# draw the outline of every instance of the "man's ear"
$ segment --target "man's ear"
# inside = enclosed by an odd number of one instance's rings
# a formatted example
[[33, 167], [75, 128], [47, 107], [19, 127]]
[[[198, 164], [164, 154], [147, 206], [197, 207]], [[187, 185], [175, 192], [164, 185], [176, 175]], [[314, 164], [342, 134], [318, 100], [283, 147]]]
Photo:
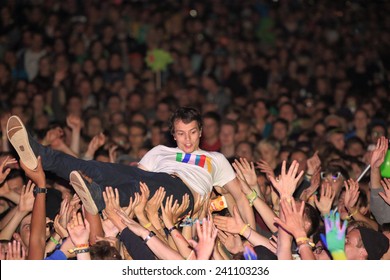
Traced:
[[368, 254], [365, 248], [363, 247], [361, 248], [359, 248], [359, 252], [358, 256], [359, 254], [359, 259], [362, 260], [367, 260], [368, 258]]

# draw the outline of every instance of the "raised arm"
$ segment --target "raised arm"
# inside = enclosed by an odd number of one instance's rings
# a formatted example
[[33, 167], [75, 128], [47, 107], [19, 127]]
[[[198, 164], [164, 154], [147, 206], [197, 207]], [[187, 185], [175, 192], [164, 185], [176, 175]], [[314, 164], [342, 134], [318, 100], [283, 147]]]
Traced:
[[371, 190], [370, 195], [370, 206], [372, 214], [375, 216], [376, 221], [380, 224], [386, 223], [390, 222], [390, 206], [383, 200], [379, 194], [383, 190], [380, 184], [381, 180], [380, 167], [384, 160], [386, 153], [388, 149], [388, 140], [384, 137], [379, 138], [376, 146], [372, 154], [370, 163], [371, 167], [370, 176], [370, 186]]
[[224, 187], [225, 190], [232, 195], [237, 205], [242, 217], [246, 223], [250, 225], [253, 228], [255, 228], [255, 222], [254, 213], [252, 208], [249, 204], [248, 200], [245, 195], [241, 190], [241, 186], [239, 181], [238, 178], [234, 178], [234, 179], [227, 183]]
[[277, 232], [277, 228], [274, 224], [274, 217], [277, 217], [273, 211], [265, 201], [264, 198], [259, 196], [260, 193], [259, 188], [257, 185], [257, 177], [255, 171], [254, 164], [249, 162], [245, 159], [240, 158], [239, 162], [237, 159], [233, 164], [233, 166], [240, 181], [243, 193], [245, 194], [250, 204], [252, 204], [263, 219], [268, 228], [273, 232]]
[[27, 258], [30, 260], [42, 260], [45, 255], [46, 233], [46, 192], [42, 191], [46, 189], [46, 179], [45, 174], [43, 170], [41, 161], [41, 157], [39, 155], [38, 160], [38, 165], [35, 170], [31, 170], [24, 165], [22, 161], [19, 162], [26, 174], [36, 185], [37, 190], [43, 190], [36, 195], [32, 212], [31, 225], [31, 229], [29, 245], [28, 256]]

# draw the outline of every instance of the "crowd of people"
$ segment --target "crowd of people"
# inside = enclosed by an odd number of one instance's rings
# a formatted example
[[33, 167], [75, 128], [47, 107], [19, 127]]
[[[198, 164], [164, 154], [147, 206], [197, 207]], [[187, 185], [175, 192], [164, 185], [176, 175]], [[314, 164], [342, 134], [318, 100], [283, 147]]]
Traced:
[[[0, 259], [244, 259], [248, 250], [254, 252], [258, 259], [389, 259], [390, 217], [390, 180], [384, 171], [390, 160], [387, 156], [390, 115], [386, 109], [389, 104], [389, 77], [390, 62], [387, 50], [390, 44], [387, 15], [390, 5], [380, 1], [267, 1], [255, 0], [235, 1], [184, 1], [68, 0], [64, 1], [5, 1], [1, 4], [0, 61], [1, 164], [0, 177]], [[172, 62], [162, 71], [152, 71], [146, 60], [151, 51], [158, 49], [169, 53]]]

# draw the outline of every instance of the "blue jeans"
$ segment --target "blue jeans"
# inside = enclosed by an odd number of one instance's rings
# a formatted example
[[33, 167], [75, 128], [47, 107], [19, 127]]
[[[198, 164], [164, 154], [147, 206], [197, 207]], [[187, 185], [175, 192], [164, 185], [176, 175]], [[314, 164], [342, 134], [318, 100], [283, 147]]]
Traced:
[[99, 196], [93, 195], [94, 200], [99, 211], [103, 210], [105, 206], [102, 195], [101, 195], [107, 185], [117, 189], [119, 193], [121, 207], [128, 206], [130, 197], [133, 197], [136, 192], [140, 192], [140, 182], [146, 183], [150, 191], [150, 197], [152, 197], [159, 187], [164, 186], [166, 193], [166, 197], [173, 195], [173, 202], [176, 198], [181, 204], [183, 194], [188, 194], [190, 198], [190, 203], [187, 212], [193, 209], [194, 203], [194, 199], [190, 190], [187, 186], [180, 178], [171, 176], [170, 174], [145, 171], [136, 167], [115, 163], [109, 163], [92, 160], [83, 160], [41, 145], [31, 138], [29, 139], [30, 144], [36, 156], [41, 155], [42, 166], [45, 171], [49, 171], [62, 178], [68, 181], [70, 173], [75, 170], [80, 171], [92, 179], [93, 181], [92, 187], [99, 188]]

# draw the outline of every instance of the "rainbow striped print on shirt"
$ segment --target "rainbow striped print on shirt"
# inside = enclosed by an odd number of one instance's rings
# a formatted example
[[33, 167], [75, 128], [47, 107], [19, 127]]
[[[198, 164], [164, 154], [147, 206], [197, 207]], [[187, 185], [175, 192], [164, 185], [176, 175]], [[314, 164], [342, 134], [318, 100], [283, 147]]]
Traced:
[[212, 171], [212, 169], [211, 158], [205, 155], [200, 155], [184, 153], [176, 153], [176, 161], [179, 162], [186, 163], [194, 165], [199, 166], [206, 169], [210, 174]]

